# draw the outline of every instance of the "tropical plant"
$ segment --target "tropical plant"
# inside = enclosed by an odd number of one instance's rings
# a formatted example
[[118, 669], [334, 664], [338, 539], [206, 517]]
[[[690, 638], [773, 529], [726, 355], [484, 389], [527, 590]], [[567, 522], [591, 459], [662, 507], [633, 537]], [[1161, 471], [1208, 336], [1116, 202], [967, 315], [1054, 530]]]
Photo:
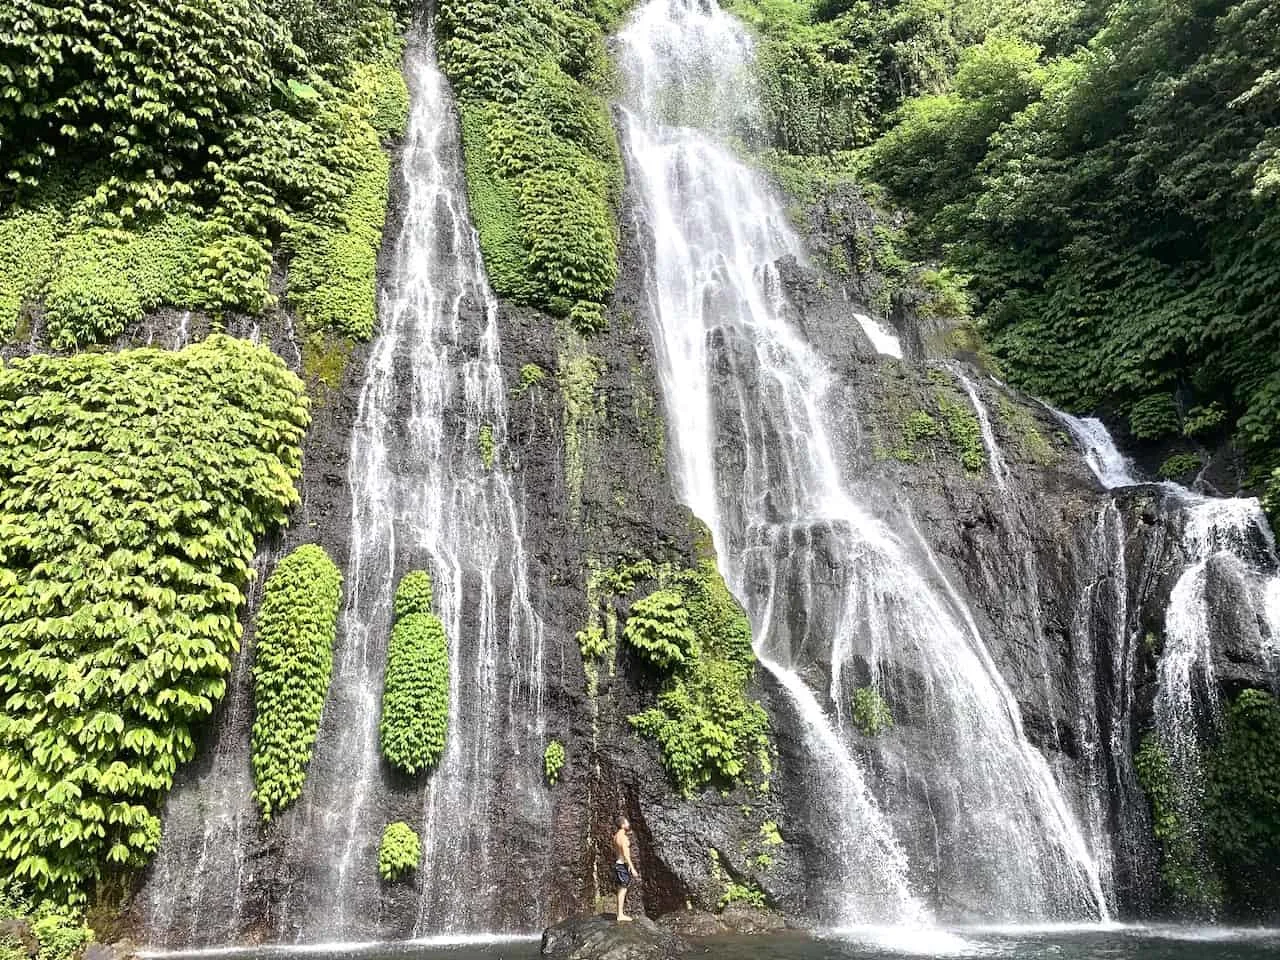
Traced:
[[252, 765], [256, 786], [254, 794], [266, 821], [287, 808], [301, 795], [332, 673], [332, 656], [342, 584], [341, 573], [320, 546], [303, 545], [282, 559], [268, 580], [257, 616], [255, 663], [255, 716], [252, 732]]
[[566, 762], [566, 752], [562, 742], [553, 739], [547, 746], [544, 753], [544, 771], [546, 779], [549, 785], [554, 786], [558, 781], [561, 772]]
[[415, 774], [436, 764], [443, 753], [448, 725], [450, 686], [449, 648], [443, 625], [435, 616], [427, 612], [431, 601], [430, 579], [425, 573], [418, 571], [405, 575], [397, 591], [395, 606], [397, 617], [389, 642], [379, 730], [382, 754], [390, 764], [408, 774]]
[[868, 686], [857, 688], [854, 693], [852, 707], [852, 719], [855, 727], [868, 737], [874, 737], [891, 728], [894, 722], [889, 706], [876, 688]]
[[406, 822], [398, 821], [388, 825], [382, 835], [378, 852], [378, 871], [383, 881], [396, 882], [419, 869], [422, 857], [421, 844], [418, 834]]
[[258, 537], [281, 524], [298, 498], [294, 485], [300, 473], [300, 443], [308, 418], [302, 384], [270, 350], [217, 334], [179, 352], [144, 350], [62, 357], [37, 355], [0, 366], [0, 688], [7, 692], [0, 720], [0, 874], [23, 883], [39, 898], [80, 904], [108, 864], [136, 866], [146, 863], [160, 841], [158, 810], [179, 766], [195, 753], [193, 730], [223, 695], [240, 632], [237, 615]]
[[695, 660], [699, 654], [698, 638], [690, 624], [689, 611], [685, 608], [683, 596], [677, 590], [666, 589], [655, 592], [635, 602], [632, 606], [622, 634], [628, 645], [643, 657], [660, 668], [667, 669]]

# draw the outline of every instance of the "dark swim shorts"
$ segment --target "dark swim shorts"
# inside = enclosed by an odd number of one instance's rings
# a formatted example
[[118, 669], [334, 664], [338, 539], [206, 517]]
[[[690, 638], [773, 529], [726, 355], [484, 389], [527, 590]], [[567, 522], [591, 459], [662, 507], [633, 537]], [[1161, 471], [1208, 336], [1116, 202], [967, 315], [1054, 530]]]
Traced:
[[631, 881], [631, 876], [626, 865], [622, 863], [614, 863], [613, 869], [615, 880], [618, 886], [623, 887], [628, 887]]

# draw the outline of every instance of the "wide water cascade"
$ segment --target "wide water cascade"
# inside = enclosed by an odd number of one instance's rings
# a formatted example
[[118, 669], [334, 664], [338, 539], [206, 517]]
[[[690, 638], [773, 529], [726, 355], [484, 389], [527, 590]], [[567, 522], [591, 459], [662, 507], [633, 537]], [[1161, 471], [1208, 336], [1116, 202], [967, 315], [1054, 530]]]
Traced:
[[[824, 360], [799, 332], [773, 266], [783, 256], [803, 259], [800, 243], [762, 179], [718, 142], [728, 135], [748, 134], [755, 119], [750, 86], [752, 43], [746, 31], [711, 0], [649, 0], [619, 35], [620, 63], [627, 87], [623, 118], [629, 176], [655, 243], [649, 270], [650, 315], [680, 497], [711, 527], [727, 579], [751, 615], [758, 653], [795, 716], [813, 762], [806, 788], [817, 842], [835, 848], [813, 878], [818, 919], [829, 924], [926, 921], [932, 913], [1019, 920], [1095, 919], [1108, 913], [1094, 854], [1041, 754], [1026, 740], [1018, 710], [959, 591], [952, 586], [906, 510], [890, 493], [857, 484], [842, 468], [838, 411], [827, 410], [832, 376]], [[908, 706], [897, 727], [871, 750], [855, 731], [849, 706], [858, 685], [873, 685]]]
[[[380, 298], [381, 329], [369, 358], [351, 443], [348, 479], [352, 495], [350, 551], [333, 677], [309, 777], [299, 804], [261, 832], [249, 799], [246, 749], [233, 759], [240, 778], [213, 776], [182, 784], [169, 804], [165, 844], [148, 897], [151, 939], [183, 945], [225, 941], [251, 925], [280, 941], [346, 941], [535, 928], [540, 924], [550, 805], [540, 772], [545, 730], [543, 694], [543, 625], [530, 603], [522, 536], [523, 510], [504, 465], [506, 416], [496, 310], [468, 214], [452, 99], [427, 41], [412, 42], [406, 68], [413, 104], [402, 159], [403, 221]], [[451, 688], [447, 748], [436, 771], [415, 780], [392, 774], [380, 758], [377, 729], [394, 588], [405, 571], [429, 569], [435, 583], [435, 607], [451, 642]], [[388, 821], [405, 818], [422, 836], [424, 866], [415, 889], [386, 910], [376, 869], [377, 842]], [[519, 857], [504, 857], [490, 838], [496, 823], [514, 820], [526, 827]], [[223, 722], [223, 734], [249, 740], [247, 709]], [[523, 890], [520, 898], [499, 897], [504, 885]], [[248, 680], [237, 683], [241, 703]], [[203, 858], [193, 873], [194, 850]]]

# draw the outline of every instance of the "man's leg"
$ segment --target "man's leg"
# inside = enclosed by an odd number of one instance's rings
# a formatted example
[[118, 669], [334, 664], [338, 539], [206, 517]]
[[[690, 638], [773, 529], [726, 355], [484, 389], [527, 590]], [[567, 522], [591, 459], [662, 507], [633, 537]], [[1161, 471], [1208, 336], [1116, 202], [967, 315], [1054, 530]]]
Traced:
[[619, 885], [617, 893], [617, 912], [616, 917], [618, 922], [623, 922], [626, 917], [624, 910], [624, 904], [627, 891], [627, 887]]

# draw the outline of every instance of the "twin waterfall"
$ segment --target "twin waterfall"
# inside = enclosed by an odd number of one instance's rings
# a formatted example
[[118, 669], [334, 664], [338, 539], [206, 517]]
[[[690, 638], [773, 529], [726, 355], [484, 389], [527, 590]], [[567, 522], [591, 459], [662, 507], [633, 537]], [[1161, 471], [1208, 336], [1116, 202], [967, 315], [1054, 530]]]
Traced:
[[[837, 374], [808, 341], [783, 289], [777, 263], [806, 254], [764, 179], [730, 150], [760, 127], [752, 96], [753, 40], [714, 0], [647, 0], [618, 35], [620, 132], [639, 229], [655, 237], [643, 277], [656, 373], [665, 399], [669, 464], [680, 498], [712, 531], [726, 581], [749, 613], [773, 721], [801, 745], [790, 772], [801, 779], [812, 919], [826, 927], [947, 922], [959, 917], [1021, 922], [1097, 921], [1113, 914], [1117, 825], [1104, 808], [1107, 796], [1138, 794], [1131, 768], [1108, 759], [1133, 756], [1129, 719], [1135, 642], [1124, 520], [1114, 501], [1101, 508], [1087, 549], [1097, 570], [1083, 594], [1075, 632], [1102, 637], [1115, 662], [1102, 663], [1102, 640], [1072, 650], [1076, 681], [1102, 690], [1108, 713], [1082, 709], [1080, 753], [1093, 781], [1082, 792], [1030, 741], [1020, 708], [965, 597], [932, 550], [905, 496], [855, 471], [861, 432], [839, 400]], [[542, 751], [549, 737], [544, 670], [552, 640], [529, 593], [522, 491], [506, 460], [506, 406], [497, 309], [468, 216], [455, 111], [429, 41], [415, 40], [406, 64], [413, 105], [402, 160], [402, 219], [383, 282], [380, 333], [368, 357], [347, 467], [352, 509], [344, 604], [329, 698], [302, 800], [264, 833], [251, 798], [247, 730], [252, 717], [251, 637], [241, 654], [217, 735], [169, 798], [163, 846], [141, 896], [143, 919], [154, 942], [193, 947], [238, 938], [302, 943], [531, 931], [543, 925], [552, 846], [552, 798], [541, 776]], [[1155, 710], [1160, 734], [1180, 768], [1195, 765], [1195, 707], [1213, 688], [1206, 621], [1210, 581], [1235, 583], [1280, 660], [1280, 587], [1271, 537], [1254, 501], [1213, 501], [1169, 485], [1159, 488], [1183, 518], [1186, 569], [1173, 592]], [[380, 760], [377, 727], [394, 586], [411, 569], [429, 569], [452, 653], [448, 748], [437, 770], [419, 779], [394, 776]], [[403, 819], [422, 834], [424, 864], [414, 888], [383, 894], [370, 859], [383, 827]], [[1139, 483], [1098, 423], [1064, 417], [1104, 486], [1120, 488]], [[975, 409], [995, 488], [1005, 495], [1016, 483], [976, 384], [951, 369]], [[873, 690], [904, 713], [891, 735], [870, 741], [858, 733], [852, 703]], [[279, 554], [263, 553], [259, 576], [268, 574]], [[1047, 644], [1037, 619], [1027, 646]], [[902, 347], [876, 326], [888, 353]], [[1033, 607], [1038, 583], [1023, 584]]]
[[[650, 279], [650, 316], [681, 498], [711, 527], [729, 585], [748, 607], [760, 659], [788, 695], [820, 768], [808, 786], [836, 851], [818, 907], [822, 921], [836, 926], [876, 920], [918, 923], [929, 915], [912, 889], [908, 849], [915, 840], [883, 799], [925, 788], [944, 864], [964, 877], [972, 898], [1000, 915], [1043, 920], [1106, 917], [1108, 908], [1094, 859], [1041, 754], [1025, 739], [1018, 710], [957, 590], [949, 584], [903, 508], [879, 515], [843, 468], [826, 396], [833, 377], [791, 318], [772, 265], [782, 256], [803, 257], [800, 243], [761, 178], [714, 138], [731, 130], [702, 127], [709, 102], [722, 122], [749, 126], [753, 118], [742, 86], [751, 69], [751, 40], [735, 19], [699, 0], [653, 0], [620, 35], [620, 63], [628, 85], [623, 122], [630, 173], [657, 241]], [[870, 665], [870, 682], [886, 691], [914, 676], [923, 678], [930, 738], [911, 743], [880, 770], [874, 796], [867, 767], [851, 753], [852, 721], [847, 712], [857, 681], [850, 668], [856, 656]], [[828, 689], [812, 692], [801, 678], [818, 659], [832, 664]]]
[[[217, 942], [242, 926], [246, 898], [272, 896], [266, 937], [283, 942], [364, 940], [393, 928], [401, 937], [534, 928], [539, 923], [551, 808], [540, 774], [545, 738], [543, 625], [530, 603], [522, 535], [522, 508], [505, 467], [506, 388], [500, 368], [497, 314], [467, 210], [458, 137], [450, 94], [428, 44], [411, 45], [406, 66], [413, 104], [402, 159], [404, 215], [381, 301], [381, 331], [369, 358], [351, 445], [348, 476], [353, 506], [343, 612], [329, 697], [303, 797], [282, 819], [279, 847], [256, 849], [257, 813], [250, 798], [246, 744], [215, 757], [215, 775], [179, 785], [169, 805], [165, 842], [146, 895], [145, 920], [156, 938], [186, 943]], [[451, 691], [446, 753], [424, 785], [383, 772], [377, 729], [394, 590], [401, 575], [426, 568], [434, 578], [435, 609], [450, 637]], [[371, 859], [383, 827], [404, 819], [421, 832], [425, 864], [406, 924], [377, 916], [379, 884]], [[517, 859], [491, 840], [495, 822], [512, 815], [511, 797], [528, 832]], [[247, 648], [231, 699], [242, 711], [251, 698]], [[524, 890], [517, 903], [498, 897], [504, 884]], [[247, 728], [224, 721], [222, 730]]]

